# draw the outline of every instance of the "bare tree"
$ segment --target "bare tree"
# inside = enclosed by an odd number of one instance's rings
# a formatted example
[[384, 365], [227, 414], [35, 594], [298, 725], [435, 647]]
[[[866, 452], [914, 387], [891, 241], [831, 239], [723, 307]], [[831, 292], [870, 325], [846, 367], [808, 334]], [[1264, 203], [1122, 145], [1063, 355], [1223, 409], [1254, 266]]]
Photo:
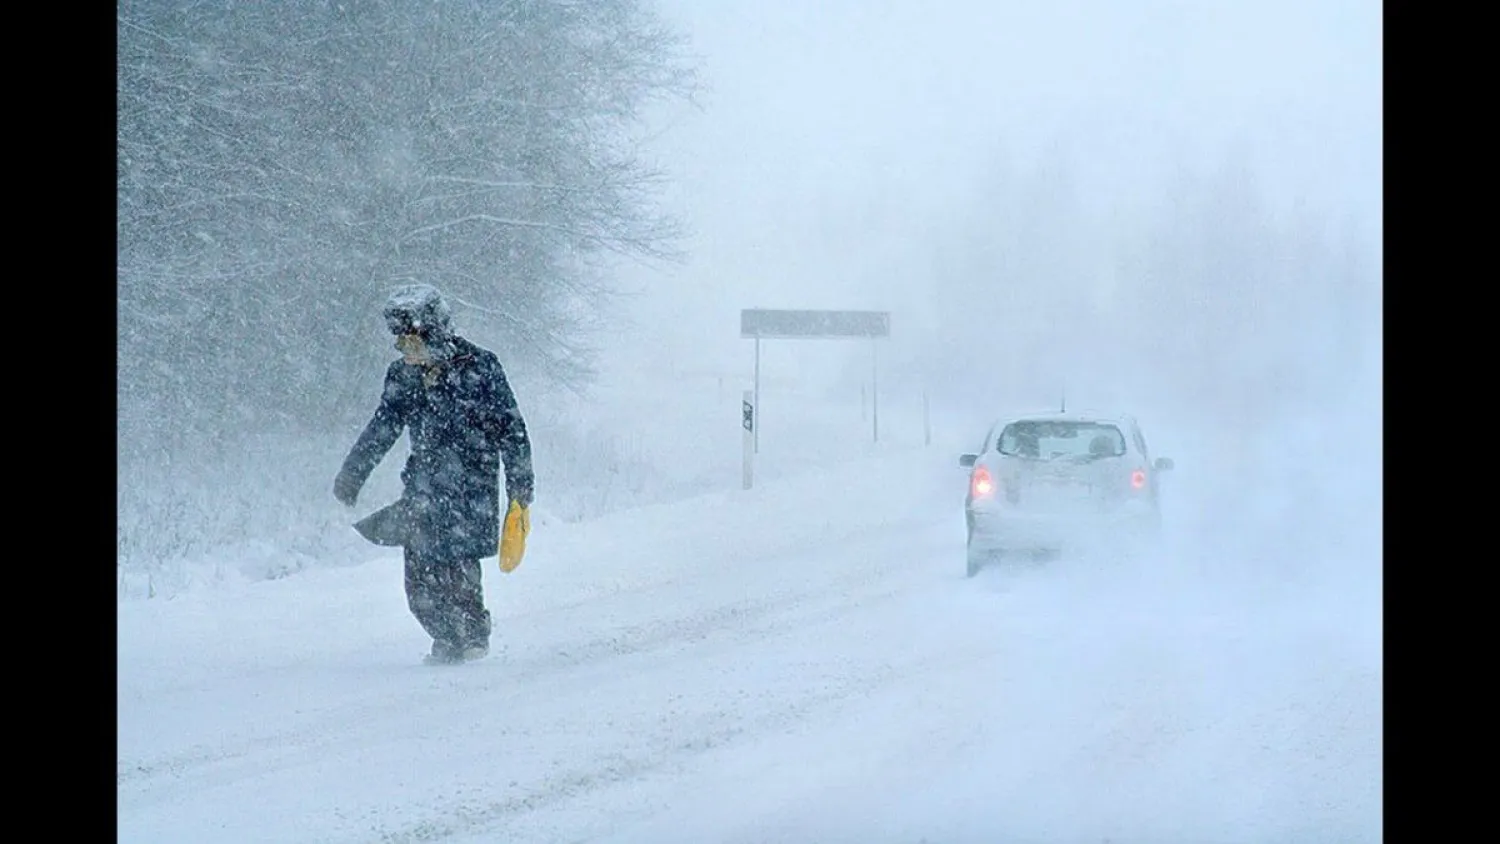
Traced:
[[122, 1], [118, 6], [119, 389], [123, 431], [155, 425], [185, 432], [264, 424], [267, 419], [330, 420], [365, 411], [368, 374], [385, 357], [376, 304], [395, 280], [417, 276], [451, 292], [465, 330], [505, 350], [508, 362], [527, 375], [577, 387], [591, 372], [588, 328], [609, 305], [608, 261], [622, 257], [655, 261], [674, 257], [679, 229], [654, 203], [663, 176], [640, 156], [636, 136], [645, 105], [657, 98], [691, 97], [694, 78], [680, 39], [639, 0], [470, 0], [417, 4], [393, 0], [244, 4], [184, 0]]

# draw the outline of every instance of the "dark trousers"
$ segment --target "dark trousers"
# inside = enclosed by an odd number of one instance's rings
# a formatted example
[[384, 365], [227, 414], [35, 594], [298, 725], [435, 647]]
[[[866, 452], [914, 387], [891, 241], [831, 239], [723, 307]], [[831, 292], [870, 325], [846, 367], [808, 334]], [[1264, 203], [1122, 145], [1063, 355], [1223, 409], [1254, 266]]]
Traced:
[[487, 646], [491, 631], [491, 617], [484, 604], [481, 578], [482, 568], [479, 559], [438, 558], [406, 548], [404, 553], [405, 567], [405, 588], [409, 609], [424, 629], [436, 642], [459, 649], [477, 645]]

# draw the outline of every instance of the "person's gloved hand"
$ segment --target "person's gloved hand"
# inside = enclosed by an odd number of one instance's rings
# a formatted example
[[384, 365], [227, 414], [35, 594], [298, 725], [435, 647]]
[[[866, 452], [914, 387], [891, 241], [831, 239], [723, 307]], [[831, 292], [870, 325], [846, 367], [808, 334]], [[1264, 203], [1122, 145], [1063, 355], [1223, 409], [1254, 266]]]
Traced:
[[360, 485], [355, 479], [344, 472], [340, 472], [335, 479], [333, 490], [335, 496], [339, 501], [347, 506], [353, 507], [357, 501]]
[[502, 526], [498, 552], [500, 570], [505, 573], [513, 572], [519, 565], [524, 555], [526, 542], [529, 531], [529, 508], [512, 498]]

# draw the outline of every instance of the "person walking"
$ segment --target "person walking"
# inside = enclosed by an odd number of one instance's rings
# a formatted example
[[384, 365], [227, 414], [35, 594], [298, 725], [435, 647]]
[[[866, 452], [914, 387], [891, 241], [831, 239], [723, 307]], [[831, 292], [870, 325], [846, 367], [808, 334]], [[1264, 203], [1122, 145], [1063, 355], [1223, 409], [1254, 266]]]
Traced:
[[[410, 611], [433, 641], [425, 662], [450, 665], [487, 656], [493, 624], [483, 598], [481, 558], [497, 555], [503, 572], [513, 571], [523, 555], [534, 491], [530, 436], [498, 356], [453, 332], [449, 305], [435, 286], [409, 283], [392, 291], [382, 313], [402, 357], [388, 366], [378, 407], [345, 458], [335, 480], [333, 493], [342, 504], [353, 507], [366, 480], [405, 430], [409, 432], [410, 454], [401, 473], [402, 497], [356, 523], [355, 528], [373, 544], [403, 547], [405, 592]], [[502, 465], [507, 506], [502, 532], [499, 503]]]

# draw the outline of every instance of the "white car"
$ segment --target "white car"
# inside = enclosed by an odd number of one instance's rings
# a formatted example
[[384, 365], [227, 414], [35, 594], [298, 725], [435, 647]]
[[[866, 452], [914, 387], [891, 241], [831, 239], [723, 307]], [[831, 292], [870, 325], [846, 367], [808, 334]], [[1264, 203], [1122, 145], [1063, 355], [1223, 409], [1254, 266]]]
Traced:
[[1050, 555], [1077, 548], [1095, 548], [1155, 541], [1160, 529], [1159, 473], [1173, 468], [1170, 458], [1152, 458], [1138, 423], [1129, 415], [1059, 413], [1002, 418], [991, 427], [978, 454], [962, 454], [958, 463], [971, 471], [965, 503], [967, 534], [967, 574], [971, 578], [988, 563], [1011, 553]]

